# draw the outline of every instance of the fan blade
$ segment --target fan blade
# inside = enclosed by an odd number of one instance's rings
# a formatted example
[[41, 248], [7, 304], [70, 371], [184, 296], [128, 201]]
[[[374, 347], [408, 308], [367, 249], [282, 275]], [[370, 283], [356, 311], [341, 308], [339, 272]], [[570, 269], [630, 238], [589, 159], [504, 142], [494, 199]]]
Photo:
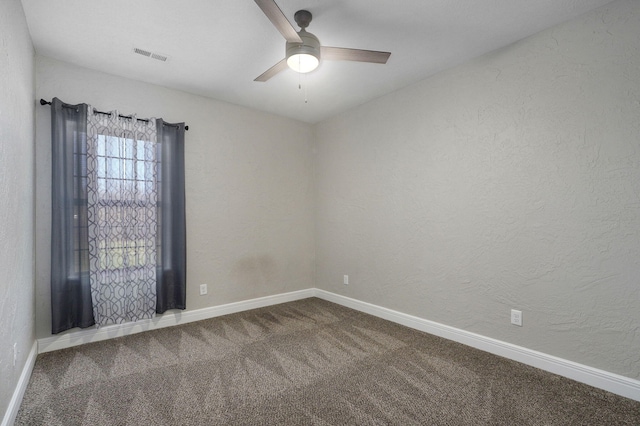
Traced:
[[280, 61], [255, 79], [253, 80], [260, 82], [265, 82], [280, 72], [288, 68], [286, 58]]
[[260, 7], [263, 12], [283, 36], [288, 41], [294, 43], [302, 43], [302, 40], [294, 28], [284, 15], [281, 10], [273, 0], [255, 0], [256, 4]]
[[373, 51], [367, 50], [333, 47], [321, 46], [321, 57], [323, 60], [346, 61], [354, 61], [374, 63], [385, 64], [391, 54], [390, 52]]

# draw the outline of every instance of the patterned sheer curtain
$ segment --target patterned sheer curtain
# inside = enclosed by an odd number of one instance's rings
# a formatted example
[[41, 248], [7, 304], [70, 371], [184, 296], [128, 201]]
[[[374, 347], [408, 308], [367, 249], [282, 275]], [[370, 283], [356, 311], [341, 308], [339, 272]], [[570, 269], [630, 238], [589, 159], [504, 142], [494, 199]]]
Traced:
[[94, 318], [97, 325], [120, 323], [153, 317], [156, 309], [156, 250], [158, 187], [157, 133], [155, 119], [140, 122], [134, 115], [130, 119], [120, 117], [118, 111], [113, 111], [109, 114], [97, 114], [89, 107], [87, 119], [87, 200], [89, 251], [89, 270]]
[[56, 334], [74, 327], [86, 327], [139, 320], [167, 310], [186, 308], [186, 232], [184, 162], [184, 123], [172, 124], [159, 119], [140, 120], [119, 117], [117, 110], [107, 114], [95, 112], [88, 104], [69, 105], [54, 97], [51, 104], [52, 132], [52, 207], [51, 286], [52, 333]]

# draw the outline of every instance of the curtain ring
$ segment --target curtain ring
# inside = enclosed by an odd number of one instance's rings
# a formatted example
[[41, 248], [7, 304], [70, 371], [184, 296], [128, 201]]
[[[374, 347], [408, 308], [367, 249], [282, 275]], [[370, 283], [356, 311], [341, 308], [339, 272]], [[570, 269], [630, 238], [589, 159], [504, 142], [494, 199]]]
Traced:
[[109, 112], [109, 121], [113, 122], [111, 123], [116, 123], [119, 118], [119, 115], [118, 110], [113, 110]]

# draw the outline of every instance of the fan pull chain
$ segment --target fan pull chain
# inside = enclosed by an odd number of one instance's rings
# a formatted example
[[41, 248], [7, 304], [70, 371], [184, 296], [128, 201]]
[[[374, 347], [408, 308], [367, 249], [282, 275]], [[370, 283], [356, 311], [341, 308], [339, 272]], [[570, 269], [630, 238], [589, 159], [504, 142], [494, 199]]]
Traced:
[[[307, 77], [305, 73], [304, 76], [305, 81], [304, 88], [304, 101], [306, 105], [308, 103], [307, 90], [307, 85], [308, 87], [307, 81]], [[298, 86], [299, 90], [301, 90], [303, 86], [301, 81], [303, 77], [301, 76], [304, 74], [300, 73], [298, 74], [299, 78], [299, 82]]]

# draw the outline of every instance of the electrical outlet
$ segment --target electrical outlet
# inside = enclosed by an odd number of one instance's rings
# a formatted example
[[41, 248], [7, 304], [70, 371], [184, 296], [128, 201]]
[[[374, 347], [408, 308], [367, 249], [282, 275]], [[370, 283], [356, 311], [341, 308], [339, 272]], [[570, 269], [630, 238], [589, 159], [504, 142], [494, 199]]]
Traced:
[[511, 324], [519, 326], [522, 326], [522, 311], [513, 309], [511, 309]]
[[348, 275], [344, 275], [343, 278], [343, 283], [344, 285], [348, 285], [349, 283], [349, 277]]
[[200, 287], [200, 295], [206, 295], [208, 291], [207, 288], [207, 284], [201, 284]]

